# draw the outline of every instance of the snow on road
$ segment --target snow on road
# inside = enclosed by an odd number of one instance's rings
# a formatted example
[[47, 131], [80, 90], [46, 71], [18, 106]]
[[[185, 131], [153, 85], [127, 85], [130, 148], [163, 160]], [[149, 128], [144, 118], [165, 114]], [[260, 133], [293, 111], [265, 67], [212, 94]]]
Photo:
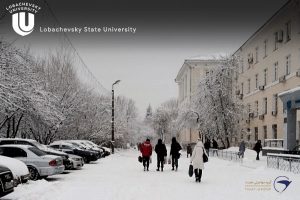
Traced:
[[[245, 162], [242, 167], [240, 163], [221, 160], [216, 158], [211, 158], [205, 166], [201, 183], [195, 183], [194, 177], [190, 178], [187, 173], [189, 164], [189, 159], [185, 158], [186, 154], [179, 159], [179, 169], [177, 172], [171, 171], [171, 166], [167, 165], [164, 172], [156, 172], [156, 156], [153, 157], [149, 172], [144, 172], [142, 166], [137, 160], [139, 153], [135, 150], [127, 150], [125, 151], [120, 151], [113, 155], [98, 161], [92, 164], [87, 164], [80, 170], [71, 171], [67, 174], [56, 175], [46, 180], [41, 180], [36, 182], [32, 182], [16, 187], [14, 193], [8, 195], [3, 199], [38, 200], [96, 200], [165, 200], [170, 199], [174, 200], [197, 199], [213, 200], [256, 199], [290, 199], [288, 200], [298, 199], [300, 195], [300, 179], [299, 175], [265, 168], [263, 161], [251, 161], [252, 165], [249, 168]], [[288, 188], [282, 193], [276, 192], [273, 187], [273, 182], [277, 176], [288, 176], [292, 182]], [[271, 189], [266, 191], [259, 191], [260, 186], [253, 191], [245, 189], [246, 183], [258, 184], [263, 183], [268, 185], [265, 187]], [[248, 161], [252, 159], [247, 157]]]

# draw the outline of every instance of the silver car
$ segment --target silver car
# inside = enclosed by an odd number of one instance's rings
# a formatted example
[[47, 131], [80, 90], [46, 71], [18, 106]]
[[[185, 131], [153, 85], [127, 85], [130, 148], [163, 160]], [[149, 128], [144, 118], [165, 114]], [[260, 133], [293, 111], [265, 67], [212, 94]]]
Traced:
[[0, 146], [0, 155], [1, 155], [14, 158], [19, 160], [23, 162], [27, 165], [30, 175], [30, 179], [35, 180], [39, 178], [44, 178], [48, 176], [62, 173], [64, 171], [64, 167], [62, 158], [58, 156], [51, 155], [47, 155], [46, 153], [35, 147], [27, 145], [4, 145]]

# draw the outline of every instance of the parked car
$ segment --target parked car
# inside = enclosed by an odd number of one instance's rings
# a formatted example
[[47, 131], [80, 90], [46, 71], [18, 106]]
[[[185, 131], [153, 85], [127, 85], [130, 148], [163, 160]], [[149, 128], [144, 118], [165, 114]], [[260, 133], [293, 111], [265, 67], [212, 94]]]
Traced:
[[99, 148], [103, 149], [104, 153], [104, 157], [109, 156], [111, 153], [110, 149], [106, 147], [101, 147]]
[[18, 159], [26, 164], [28, 168], [30, 176], [30, 179], [35, 180], [39, 179], [40, 178], [45, 178], [52, 175], [59, 174], [63, 172], [65, 168], [61, 157], [53, 155], [49, 155], [37, 148], [32, 146], [26, 145], [4, 145], [0, 146], [0, 155]]
[[28, 145], [33, 146], [45, 152], [46, 154], [59, 156], [63, 158], [63, 163], [65, 167], [65, 169], [71, 169], [72, 167], [71, 161], [68, 159], [68, 155], [65, 153], [48, 148], [46, 145], [41, 144], [35, 140], [31, 139], [13, 138], [0, 138], [0, 145], [9, 144]]
[[12, 171], [14, 179], [14, 186], [16, 187], [17, 185], [21, 183], [25, 183], [30, 179], [30, 175], [27, 167], [23, 162], [16, 159], [4, 156], [0, 156], [0, 165], [8, 168]]
[[92, 150], [99, 152], [100, 156], [101, 157], [105, 157], [104, 154], [105, 153], [104, 150], [94, 143], [88, 140], [79, 140], [80, 143], [87, 146], [88, 147]]
[[86, 144], [81, 140], [67, 140], [64, 142], [67, 142], [77, 146], [78, 147], [82, 149], [84, 149], [94, 153], [94, 155], [95, 153], [98, 159], [101, 158], [102, 150], [94, 148], [90, 145]]
[[14, 186], [13, 175], [10, 169], [4, 166], [1, 166], [0, 164], [0, 186], [1, 184], [0, 191], [0, 197], [2, 197], [14, 191]]
[[70, 160], [72, 164], [72, 168], [70, 169], [79, 169], [84, 165], [84, 161], [82, 157], [76, 155], [70, 154], [68, 154], [69, 158], [69, 160]]
[[49, 147], [59, 150], [60, 150], [66, 153], [71, 154], [77, 155], [82, 157], [85, 163], [88, 163], [92, 161], [96, 161], [98, 159], [96, 153], [93, 152], [88, 150], [82, 149], [78, 146], [75, 144], [70, 143], [68, 142], [60, 141], [56, 141], [49, 145]]

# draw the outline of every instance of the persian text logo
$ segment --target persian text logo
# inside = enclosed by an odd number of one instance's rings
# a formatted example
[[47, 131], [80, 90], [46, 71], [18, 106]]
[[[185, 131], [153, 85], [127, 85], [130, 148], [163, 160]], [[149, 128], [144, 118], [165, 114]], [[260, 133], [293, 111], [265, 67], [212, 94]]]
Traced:
[[284, 176], [279, 176], [274, 180], [273, 184], [274, 188], [277, 192], [282, 193], [284, 191], [285, 191], [292, 181], [290, 181], [288, 177]]
[[34, 29], [35, 22], [34, 21], [35, 15], [41, 8], [41, 7], [35, 4], [26, 2], [18, 2], [20, 3], [15, 3], [10, 5], [6, 7], [6, 10], [10, 12], [12, 15], [12, 26], [15, 32], [21, 36], [25, 36], [31, 33]]

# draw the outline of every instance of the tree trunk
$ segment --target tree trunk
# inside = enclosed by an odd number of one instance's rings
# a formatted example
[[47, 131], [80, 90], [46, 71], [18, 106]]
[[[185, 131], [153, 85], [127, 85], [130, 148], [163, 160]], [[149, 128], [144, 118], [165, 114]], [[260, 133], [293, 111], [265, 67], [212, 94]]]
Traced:
[[10, 124], [11, 118], [8, 118], [7, 123], [7, 128], [6, 137], [9, 138], [10, 136], [10, 128], [11, 122]]
[[[16, 125], [12, 125], [16, 128], [12, 129], [14, 130], [13, 133], [12, 137], [15, 138], [17, 135], [19, 128], [19, 127], [21, 123], [22, 117], [23, 119], [24, 114], [22, 113], [17, 123], [16, 127], [14, 126]], [[13, 119], [13, 124], [15, 124], [15, 122], [14, 121], [16, 120], [14, 120], [15, 116]]]

